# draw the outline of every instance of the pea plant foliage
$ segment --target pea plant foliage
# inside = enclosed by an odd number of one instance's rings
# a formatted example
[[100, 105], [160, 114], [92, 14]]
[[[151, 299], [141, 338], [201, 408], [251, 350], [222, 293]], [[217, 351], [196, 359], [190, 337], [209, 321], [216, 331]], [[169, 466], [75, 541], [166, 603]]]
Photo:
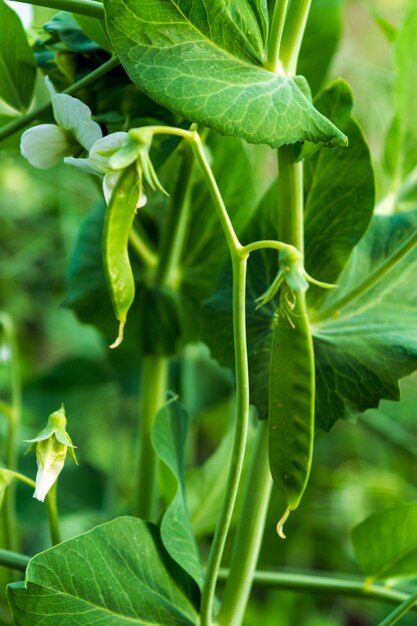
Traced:
[[[366, 597], [370, 607], [378, 600], [380, 624], [395, 624], [417, 603], [417, 548], [415, 538], [417, 502], [407, 501], [355, 521], [350, 544], [357, 570], [355, 581], [334, 570], [333, 578], [286, 571], [285, 555], [297, 541], [297, 525], [313, 523], [302, 504], [321, 454], [314, 449], [318, 431], [322, 442], [339, 419], [351, 422], [383, 400], [400, 401], [399, 380], [417, 370], [417, 214], [415, 206], [417, 160], [416, 59], [417, 1], [409, 0], [397, 29], [374, 7], [365, 8], [390, 42], [394, 70], [392, 120], [385, 142], [385, 172], [376, 197], [372, 156], [365, 136], [353, 113], [354, 95], [346, 80], [326, 78], [340, 38], [344, 7], [336, 0], [47, 0], [51, 16], [41, 32], [25, 31], [13, 8], [0, 0], [0, 140], [6, 149], [19, 146], [21, 155], [34, 168], [45, 170], [58, 166], [96, 183], [100, 199], [80, 224], [67, 271], [65, 304], [83, 323], [95, 326], [106, 344], [107, 358], [121, 380], [128, 370], [138, 371], [138, 423], [117, 453], [128, 466], [129, 479], [118, 510], [78, 534], [61, 534], [58, 477], [64, 474], [68, 456], [82, 473], [84, 445], [65, 397], [27, 442], [38, 463], [35, 480], [17, 455], [23, 429], [20, 418], [19, 328], [6, 310], [0, 316], [3, 341], [10, 354], [10, 394], [0, 405], [6, 433], [0, 484], [3, 513], [1, 563], [9, 569], [4, 622], [24, 626], [90, 625], [235, 626], [253, 623], [258, 586]], [[52, 545], [29, 558], [20, 551], [16, 504], [16, 483], [24, 483], [46, 507]], [[216, 409], [224, 438], [198, 449], [202, 431], [192, 408], [219, 393], [221, 383], [231, 387], [231, 403]], [[203, 350], [216, 376], [195, 376], [193, 350]], [[257, 565], [263, 540], [271, 546], [277, 562], [266, 571]], [[25, 573], [19, 581], [11, 569]]]

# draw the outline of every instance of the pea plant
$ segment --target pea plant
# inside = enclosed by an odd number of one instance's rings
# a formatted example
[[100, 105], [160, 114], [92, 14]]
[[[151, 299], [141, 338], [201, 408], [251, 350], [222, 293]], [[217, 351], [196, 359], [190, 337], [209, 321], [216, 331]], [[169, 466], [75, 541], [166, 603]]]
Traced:
[[[149, 624], [161, 626], [238, 626], [263, 622], [252, 610], [258, 589], [284, 589], [363, 598], [370, 607], [380, 601], [370, 624], [390, 625], [410, 618], [417, 602], [417, 501], [399, 502], [395, 507], [378, 510], [353, 528], [351, 558], [361, 571], [355, 578], [282, 569], [279, 555], [297, 544], [299, 527], [312, 522], [303, 505], [320, 453], [313, 454], [318, 433], [328, 433], [339, 419], [351, 422], [383, 400], [400, 400], [399, 380], [417, 369], [416, 299], [417, 211], [416, 0], [404, 5], [404, 18], [398, 29], [375, 6], [367, 8], [393, 50], [392, 121], [384, 142], [384, 174], [377, 170], [378, 194], [370, 149], [353, 113], [353, 94], [345, 79], [328, 80], [330, 63], [340, 40], [342, 3], [338, 0], [37, 0], [33, 3], [59, 10], [40, 31], [26, 31], [11, 6], [0, 0], [0, 95], [5, 113], [1, 116], [0, 143], [11, 150], [15, 142], [27, 163], [43, 171], [64, 163], [73, 181], [93, 180], [99, 199], [81, 223], [68, 266], [66, 303], [83, 323], [93, 325], [105, 340], [108, 361], [123, 383], [138, 371], [139, 388], [133, 393], [140, 416], [120, 445], [116, 426], [109, 443], [116, 448], [116, 463], [109, 472], [119, 505], [83, 531], [63, 537], [59, 512], [61, 478], [67, 455], [77, 467], [81, 489], [85, 446], [77, 428], [77, 416], [63, 396], [45, 421], [39, 416], [38, 434], [22, 422], [20, 355], [25, 351], [18, 327], [7, 309], [0, 316], [8, 383], [0, 408], [6, 426], [0, 483], [3, 549], [0, 560], [6, 570], [3, 624], [58, 626]], [[27, 544], [22, 548], [19, 511], [16, 512], [17, 486], [19, 499], [32, 487], [35, 499], [45, 503], [52, 545], [29, 558], [23, 553], [35, 551]], [[215, 446], [204, 441], [204, 431], [191, 409], [225, 385], [232, 387], [232, 404], [224, 403], [218, 413], [221, 435]], [[275, 569], [257, 566], [262, 543], [267, 541], [277, 559]], [[197, 376], [195, 351], [203, 352], [215, 375]], [[115, 467], [126, 465], [122, 486]], [[34, 457], [18, 454], [24, 444]], [[36, 479], [30, 469], [36, 457]]]

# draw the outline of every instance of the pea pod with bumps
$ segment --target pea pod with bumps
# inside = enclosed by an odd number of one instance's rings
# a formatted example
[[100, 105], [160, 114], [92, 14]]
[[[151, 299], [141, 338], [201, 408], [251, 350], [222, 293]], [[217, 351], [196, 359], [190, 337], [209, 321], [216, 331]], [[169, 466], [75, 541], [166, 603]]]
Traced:
[[[276, 315], [273, 330], [270, 369], [269, 394], [269, 458], [271, 473], [274, 481], [283, 493], [287, 502], [287, 508], [277, 527], [278, 534], [284, 539], [283, 526], [291, 511], [298, 507], [308, 482], [312, 461], [314, 434], [315, 378], [313, 347], [312, 339], [306, 311], [305, 296], [303, 292], [281, 294], [282, 303]], [[285, 302], [285, 297], [294, 299], [289, 304]]]

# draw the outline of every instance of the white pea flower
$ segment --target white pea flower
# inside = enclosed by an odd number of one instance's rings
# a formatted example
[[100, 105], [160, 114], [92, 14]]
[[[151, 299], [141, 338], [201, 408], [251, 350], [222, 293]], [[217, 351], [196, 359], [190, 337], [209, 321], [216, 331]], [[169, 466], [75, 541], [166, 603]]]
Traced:
[[[97, 140], [90, 150], [88, 158], [80, 158], [68, 157], [64, 159], [65, 163], [79, 168], [90, 173], [102, 174], [104, 176], [103, 181], [103, 192], [107, 205], [109, 202], [114, 188], [123, 170], [137, 159], [137, 151], [133, 151], [129, 153], [128, 157], [115, 164], [113, 157], [128, 141], [129, 137], [128, 133], [120, 131], [111, 134]], [[147, 201], [146, 195], [142, 192], [139, 198], [137, 208], [144, 206]]]
[[34, 166], [41, 169], [47, 169], [52, 167], [68, 157], [78, 155], [84, 150], [89, 151], [97, 140], [103, 136], [100, 126], [92, 120], [91, 111], [83, 102], [66, 94], [57, 94], [49, 78], [45, 76], [45, 83], [50, 93], [54, 117], [57, 124], [43, 124], [30, 128], [22, 134], [20, 147], [22, 155]]
[[43, 502], [49, 491], [56, 481], [64, 466], [67, 451], [72, 460], [77, 463], [74, 450], [75, 446], [72, 443], [71, 439], [66, 431], [66, 422], [65, 410], [62, 405], [61, 408], [50, 415], [48, 421], [46, 428], [41, 431], [38, 436], [27, 442], [31, 444], [27, 452], [34, 450], [36, 454], [38, 468], [35, 485], [35, 491], [33, 497]]

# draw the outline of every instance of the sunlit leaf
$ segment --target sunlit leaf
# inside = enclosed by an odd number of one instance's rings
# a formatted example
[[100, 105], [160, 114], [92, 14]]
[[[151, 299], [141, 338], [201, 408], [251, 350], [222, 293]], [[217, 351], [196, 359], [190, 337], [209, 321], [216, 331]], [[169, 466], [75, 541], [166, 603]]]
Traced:
[[27, 568], [25, 582], [9, 585], [9, 598], [16, 626], [75, 626], [89, 626], [98, 622], [104, 626], [124, 625], [155, 626], [195, 626], [198, 592], [194, 582], [168, 555], [161, 541], [158, 528], [139, 519], [124, 517], [102, 525], [83, 535], [76, 537], [34, 557]]
[[344, 136], [334, 125], [316, 111], [306, 95], [306, 84], [266, 70], [262, 65], [264, 55], [261, 30], [254, 20], [250, 19], [249, 0], [240, 1], [236, 20], [236, 3], [220, 1], [192, 3], [182, 0], [146, 0], [139, 3], [133, 0], [123, 3], [107, 0], [105, 4], [108, 30], [113, 45], [122, 63], [133, 82], [150, 97], [188, 119], [211, 127], [222, 134], [236, 135], [255, 143], [266, 143], [274, 147], [303, 140], [337, 145], [345, 142]]

